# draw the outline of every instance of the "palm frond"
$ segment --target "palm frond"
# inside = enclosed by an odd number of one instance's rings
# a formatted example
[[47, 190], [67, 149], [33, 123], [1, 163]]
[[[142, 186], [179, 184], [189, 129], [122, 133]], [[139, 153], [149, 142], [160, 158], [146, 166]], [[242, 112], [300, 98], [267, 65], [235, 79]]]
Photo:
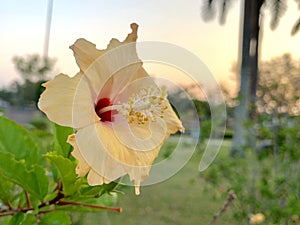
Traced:
[[270, 26], [272, 30], [276, 29], [276, 28], [278, 25], [281, 17], [283, 16], [287, 9], [287, 5], [286, 0], [270, 0], [269, 3], [269, 5], [271, 13], [271, 19]]
[[298, 5], [298, 9], [300, 10], [300, 0], [295, 0], [295, 1]]
[[200, 8], [202, 19], [205, 21], [209, 21], [215, 18], [216, 14], [216, 11], [215, 0], [204, 0], [202, 4], [201, 9]]
[[225, 23], [227, 14], [229, 9], [231, 6], [233, 1], [237, 1], [235, 0], [204, 0], [201, 7], [202, 11], [201, 9], [202, 20], [207, 21], [211, 20], [215, 18], [218, 10], [220, 10], [220, 14], [219, 21], [222, 26]]
[[222, 0], [221, 5], [221, 6], [220, 21], [219, 19], [220, 23], [220, 24], [224, 24], [226, 21], [226, 16], [228, 11], [228, 7], [230, 3], [230, 0]]
[[291, 31], [291, 34], [292, 36], [296, 34], [300, 29], [300, 16], [294, 25]]

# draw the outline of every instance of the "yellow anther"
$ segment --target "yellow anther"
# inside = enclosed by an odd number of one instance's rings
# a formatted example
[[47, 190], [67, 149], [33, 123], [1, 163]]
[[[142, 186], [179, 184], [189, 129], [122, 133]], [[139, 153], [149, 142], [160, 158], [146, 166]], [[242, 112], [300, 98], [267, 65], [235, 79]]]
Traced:
[[163, 114], [168, 107], [167, 95], [165, 87], [161, 88], [150, 86], [152, 87], [144, 88], [140, 89], [137, 93], [134, 94], [129, 98], [127, 103], [123, 103], [118, 110], [123, 116], [127, 118], [128, 123], [131, 123], [135, 121], [139, 124], [144, 124], [149, 121], [155, 121], [159, 118], [163, 118]]

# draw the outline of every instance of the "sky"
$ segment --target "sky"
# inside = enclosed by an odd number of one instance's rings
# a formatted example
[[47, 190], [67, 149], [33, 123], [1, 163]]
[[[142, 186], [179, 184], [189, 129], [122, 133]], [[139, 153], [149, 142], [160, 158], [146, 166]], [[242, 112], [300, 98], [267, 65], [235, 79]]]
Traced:
[[[231, 9], [228, 14], [224, 25], [220, 25], [217, 18], [210, 22], [204, 22], [201, 17], [202, 0], [156, 0], [144, 1], [132, 0], [128, 1], [114, 0], [110, 1], [98, 0], [54, 0], [49, 48], [49, 56], [56, 59], [56, 64], [52, 76], [59, 73], [65, 73], [73, 77], [79, 70], [75, 62], [72, 51], [68, 48], [79, 38], [84, 38], [96, 44], [98, 49], [104, 49], [113, 37], [123, 40], [130, 31], [129, 25], [133, 22], [139, 23], [139, 42], [146, 41], [159, 41], [174, 44], [189, 51], [197, 56], [208, 68], [218, 81], [225, 82], [231, 79], [232, 74], [231, 70], [233, 63], [237, 61], [239, 45], [240, 9], [240, 0], [233, 1]], [[0, 25], [1, 29], [0, 42], [0, 86], [7, 85], [13, 80], [20, 77], [14, 67], [11, 59], [15, 56], [23, 56], [36, 53], [43, 55], [46, 25], [46, 15], [48, 0], [0, 0]], [[266, 10], [263, 25], [263, 34], [261, 59], [266, 60], [290, 52], [295, 59], [300, 59], [300, 34], [290, 37], [290, 30], [300, 14], [294, 1], [288, 0], [288, 10], [275, 31], [271, 31], [269, 27], [269, 16]]]

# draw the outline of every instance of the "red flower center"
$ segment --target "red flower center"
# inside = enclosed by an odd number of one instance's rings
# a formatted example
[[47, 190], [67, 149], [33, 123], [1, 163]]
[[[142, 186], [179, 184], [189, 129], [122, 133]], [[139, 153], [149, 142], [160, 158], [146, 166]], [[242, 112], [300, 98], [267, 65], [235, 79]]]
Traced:
[[109, 98], [100, 98], [97, 102], [96, 107], [95, 105], [95, 110], [97, 114], [103, 123], [104, 122], [108, 121], [109, 122], [113, 122], [113, 116], [111, 116], [117, 113], [117, 111], [115, 110], [110, 110], [102, 112], [105, 107], [112, 106], [112, 103], [111, 103]]

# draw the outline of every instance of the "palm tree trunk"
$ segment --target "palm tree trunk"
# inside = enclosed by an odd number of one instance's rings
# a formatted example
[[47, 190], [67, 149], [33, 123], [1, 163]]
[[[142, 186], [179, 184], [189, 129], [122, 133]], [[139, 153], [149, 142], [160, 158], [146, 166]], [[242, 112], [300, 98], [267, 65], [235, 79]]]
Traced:
[[260, 9], [264, 1], [262, 0], [245, 0], [244, 3], [243, 27], [241, 63], [240, 78], [239, 103], [235, 110], [234, 119], [234, 134], [231, 152], [231, 156], [240, 156], [245, 157], [245, 148], [255, 146], [255, 137], [252, 131], [250, 133], [251, 122], [250, 118], [254, 116], [255, 108], [256, 87], [258, 74], [258, 59], [259, 27]]
[[255, 106], [256, 96], [256, 92], [258, 80], [258, 73], [259, 53], [260, 33], [260, 18], [261, 20], [260, 10], [264, 2], [264, 0], [257, 0], [255, 5], [254, 4], [255, 9], [252, 15], [253, 16], [251, 20], [252, 34], [251, 43], [253, 43], [253, 45], [249, 47], [253, 49], [251, 50], [250, 51], [250, 62], [251, 66], [250, 87], [250, 119], [254, 119], [256, 110]]

